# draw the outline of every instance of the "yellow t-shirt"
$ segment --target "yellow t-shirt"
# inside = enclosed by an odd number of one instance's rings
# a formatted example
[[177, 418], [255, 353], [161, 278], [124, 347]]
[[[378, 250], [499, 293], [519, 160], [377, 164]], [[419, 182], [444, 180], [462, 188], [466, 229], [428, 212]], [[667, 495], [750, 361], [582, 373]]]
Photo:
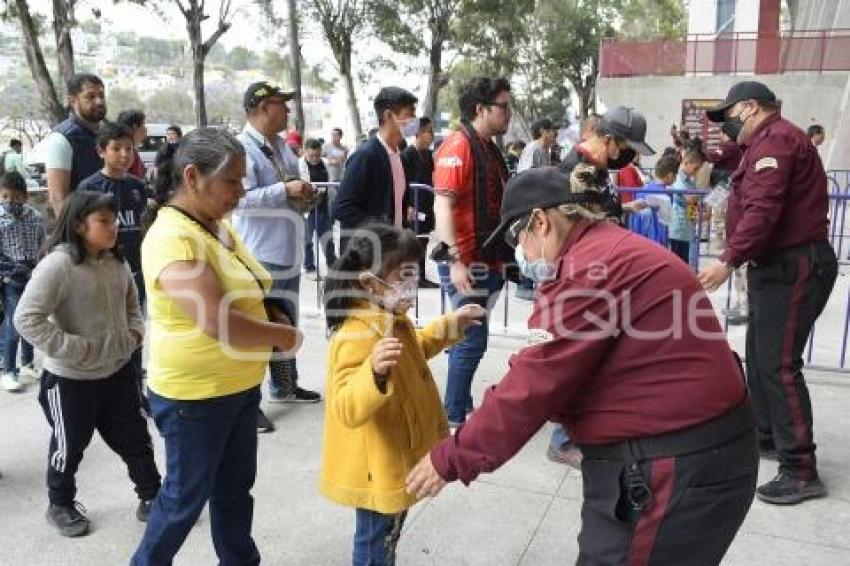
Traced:
[[218, 397], [242, 392], [262, 383], [272, 348], [236, 349], [204, 334], [179, 305], [164, 292], [158, 281], [159, 276], [168, 265], [180, 261], [196, 261], [205, 263], [218, 277], [224, 298], [222, 308], [234, 308], [260, 320], [267, 320], [260, 289], [255, 278], [239, 260], [240, 257], [259, 279], [266, 291], [270, 288], [271, 280], [267, 271], [255, 259], [230, 226], [226, 225], [235, 249], [230, 251], [199, 225], [174, 209], [163, 207], [142, 243], [142, 265], [147, 295], [147, 305], [150, 321], [150, 357], [148, 371], [148, 386], [157, 394], [171, 399], [194, 400]]

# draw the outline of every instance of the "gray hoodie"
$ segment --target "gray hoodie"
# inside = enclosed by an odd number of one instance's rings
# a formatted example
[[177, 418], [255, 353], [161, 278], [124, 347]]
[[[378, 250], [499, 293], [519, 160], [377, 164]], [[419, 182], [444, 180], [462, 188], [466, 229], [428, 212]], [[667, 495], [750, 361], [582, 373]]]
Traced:
[[53, 374], [70, 379], [89, 380], [108, 378], [128, 362], [132, 354], [140, 345], [139, 337], [143, 337], [144, 323], [138, 299], [138, 293], [128, 265], [107, 254], [100, 258], [89, 258], [77, 265], [66, 247], [60, 246], [50, 253], [37, 265], [17, 307], [14, 323], [22, 337], [45, 354], [44, 368]]

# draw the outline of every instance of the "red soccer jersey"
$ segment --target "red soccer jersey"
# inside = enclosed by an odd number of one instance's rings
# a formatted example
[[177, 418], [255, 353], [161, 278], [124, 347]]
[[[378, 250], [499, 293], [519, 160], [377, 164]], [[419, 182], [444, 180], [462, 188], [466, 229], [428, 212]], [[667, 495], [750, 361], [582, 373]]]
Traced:
[[[460, 132], [455, 132], [446, 139], [437, 151], [435, 158], [434, 187], [436, 193], [453, 197], [454, 202], [452, 207], [456, 242], [463, 263], [468, 264], [483, 261], [478, 252], [476, 238], [476, 201], [474, 187], [474, 175], [475, 167], [472, 148], [468, 139]], [[488, 211], [498, 219], [504, 187], [504, 181], [499, 164], [500, 156], [491, 156], [488, 174], [488, 190], [499, 198], [488, 198]], [[501, 265], [488, 261], [491, 267], [498, 269]], [[482, 140], [486, 152], [490, 151], [486, 141]]]

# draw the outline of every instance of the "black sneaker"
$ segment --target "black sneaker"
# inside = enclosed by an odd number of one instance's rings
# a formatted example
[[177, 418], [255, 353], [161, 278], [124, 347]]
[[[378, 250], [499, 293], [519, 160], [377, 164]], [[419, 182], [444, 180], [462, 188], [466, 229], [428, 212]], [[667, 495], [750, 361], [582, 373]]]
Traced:
[[136, 511], [136, 515], [137, 519], [141, 522], [147, 523], [149, 518], [154, 500], [153, 499], [149, 500], [140, 500], [139, 504]]
[[280, 402], [289, 403], [318, 403], [321, 399], [321, 395], [317, 392], [301, 388], [296, 386], [293, 392], [289, 395], [281, 399]]
[[257, 433], [268, 433], [272, 432], [276, 429], [273, 424], [265, 415], [262, 410], [258, 410], [257, 429]]
[[799, 503], [807, 499], [822, 497], [827, 494], [827, 489], [818, 477], [811, 480], [799, 480], [781, 472], [774, 479], [758, 487], [755, 495], [762, 501], [773, 504], [787, 505]]
[[89, 531], [89, 522], [85, 515], [85, 509], [80, 503], [75, 501], [72, 505], [67, 506], [50, 504], [47, 510], [46, 515], [48, 522], [59, 530], [60, 534], [67, 537], [76, 537], [84, 535]]

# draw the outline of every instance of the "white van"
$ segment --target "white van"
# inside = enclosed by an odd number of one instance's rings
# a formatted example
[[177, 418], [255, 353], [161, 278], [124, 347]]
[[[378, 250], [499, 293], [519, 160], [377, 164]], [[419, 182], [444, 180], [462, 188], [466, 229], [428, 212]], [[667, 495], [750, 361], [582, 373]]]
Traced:
[[162, 146], [166, 143], [166, 131], [170, 124], [146, 124], [147, 132], [147, 137], [143, 140], [138, 149], [140, 157], [146, 168], [152, 167], [157, 153]]

